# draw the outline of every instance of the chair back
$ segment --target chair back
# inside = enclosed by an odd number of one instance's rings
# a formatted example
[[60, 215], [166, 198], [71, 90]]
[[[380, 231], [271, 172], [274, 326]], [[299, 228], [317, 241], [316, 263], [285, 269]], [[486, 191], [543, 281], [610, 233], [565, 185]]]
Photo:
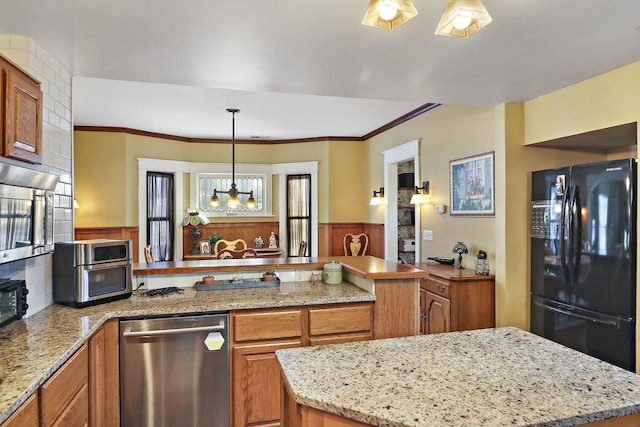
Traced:
[[144, 249], [144, 253], [145, 261], [146, 263], [150, 263], [155, 261], [153, 253], [153, 251], [150, 245], [146, 245]]
[[354, 234], [347, 233], [343, 239], [343, 247], [345, 256], [365, 256], [368, 248], [368, 237], [366, 234], [362, 233], [354, 235]]
[[306, 256], [307, 242], [303, 240], [301, 242], [300, 240], [299, 248], [297, 256], [300, 257], [304, 257]]
[[216, 258], [219, 258], [218, 254], [220, 250], [226, 248], [232, 250], [240, 250], [248, 248], [246, 242], [242, 239], [228, 240], [220, 239], [215, 243], [214, 250], [214, 254]]
[[217, 256], [218, 259], [232, 259], [253, 258], [257, 258], [257, 253], [254, 249], [248, 248], [250, 249], [233, 250], [226, 248], [222, 248], [219, 252]]

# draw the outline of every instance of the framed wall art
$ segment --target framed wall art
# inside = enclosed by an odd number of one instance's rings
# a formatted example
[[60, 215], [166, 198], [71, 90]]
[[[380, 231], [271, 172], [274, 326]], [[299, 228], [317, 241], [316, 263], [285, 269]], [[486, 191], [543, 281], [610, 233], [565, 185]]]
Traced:
[[495, 175], [494, 166], [495, 152], [489, 152], [450, 161], [450, 216], [495, 216], [494, 179]]

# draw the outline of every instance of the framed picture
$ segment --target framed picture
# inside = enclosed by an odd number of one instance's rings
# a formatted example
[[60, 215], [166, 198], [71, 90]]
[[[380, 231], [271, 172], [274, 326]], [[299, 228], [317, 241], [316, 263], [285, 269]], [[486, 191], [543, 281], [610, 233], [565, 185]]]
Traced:
[[494, 166], [495, 152], [489, 152], [450, 161], [450, 216], [495, 216], [494, 180], [495, 173]]
[[208, 255], [211, 254], [211, 249], [209, 240], [204, 240], [199, 242], [200, 252], [200, 254], [204, 255]]

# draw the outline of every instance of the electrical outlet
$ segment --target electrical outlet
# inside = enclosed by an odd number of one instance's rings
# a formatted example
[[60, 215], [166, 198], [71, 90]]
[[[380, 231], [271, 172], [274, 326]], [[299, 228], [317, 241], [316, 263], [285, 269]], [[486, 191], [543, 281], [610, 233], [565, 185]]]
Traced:
[[432, 241], [433, 239], [433, 230], [423, 230], [423, 240], [428, 241]]

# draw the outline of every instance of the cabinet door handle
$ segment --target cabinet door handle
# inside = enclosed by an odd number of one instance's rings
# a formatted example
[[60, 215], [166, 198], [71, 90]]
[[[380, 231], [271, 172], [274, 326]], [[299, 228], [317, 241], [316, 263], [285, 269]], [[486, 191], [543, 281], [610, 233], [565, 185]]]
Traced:
[[436, 288], [437, 288], [439, 292], [443, 292], [445, 291], [445, 287], [443, 285], [437, 284], [436, 283]]

